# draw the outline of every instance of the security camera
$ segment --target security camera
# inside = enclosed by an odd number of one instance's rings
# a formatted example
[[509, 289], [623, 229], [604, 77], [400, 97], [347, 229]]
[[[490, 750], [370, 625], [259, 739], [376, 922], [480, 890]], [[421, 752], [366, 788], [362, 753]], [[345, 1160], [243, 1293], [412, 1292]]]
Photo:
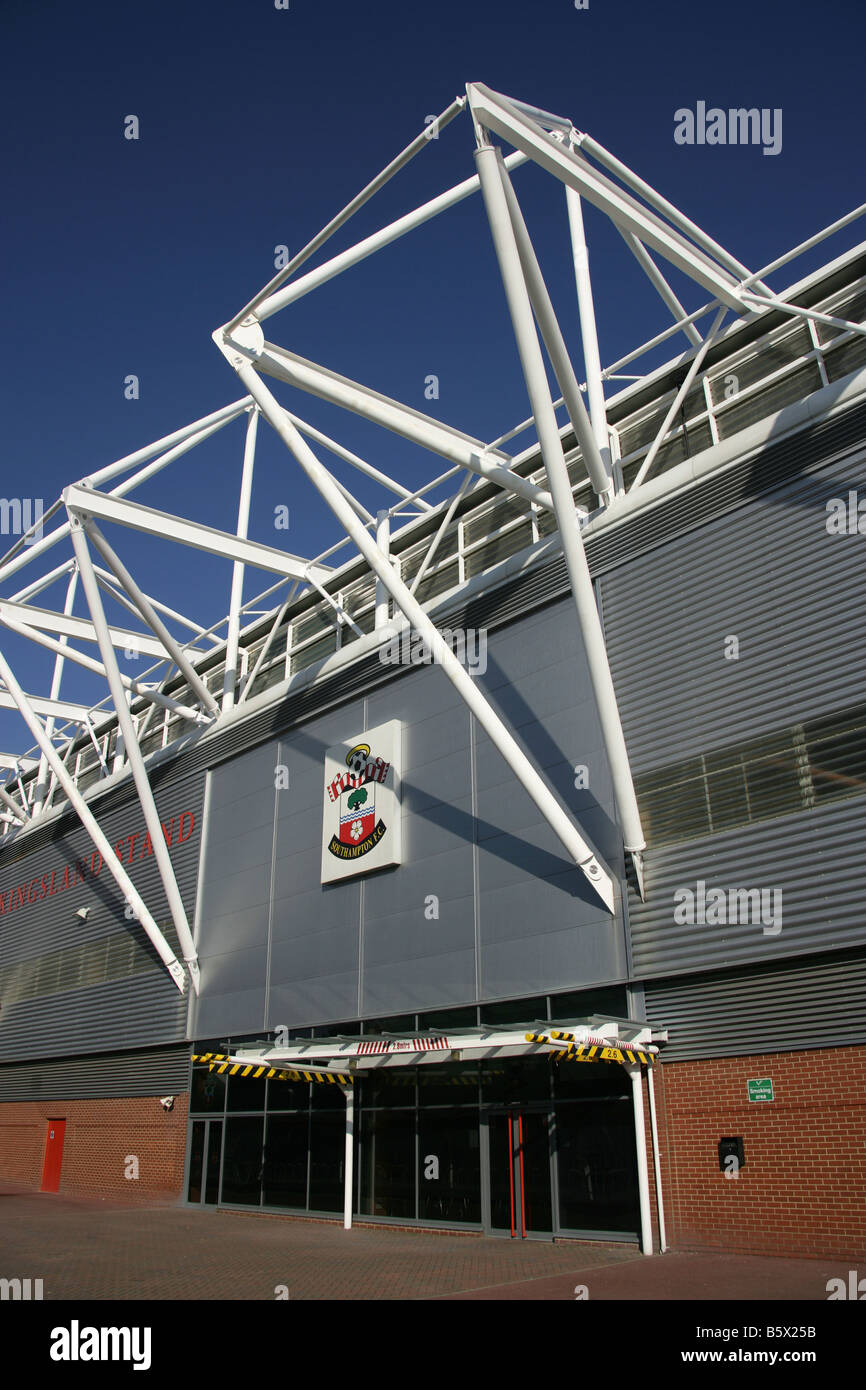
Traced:
[[76, 915], [81, 921], [86, 921], [90, 912], [90, 908], [85, 906], [80, 908], [76, 911]]
[[171, 1111], [173, 1107], [175, 1098], [174, 1096], [166, 1096], [159, 1099], [164, 1110]]

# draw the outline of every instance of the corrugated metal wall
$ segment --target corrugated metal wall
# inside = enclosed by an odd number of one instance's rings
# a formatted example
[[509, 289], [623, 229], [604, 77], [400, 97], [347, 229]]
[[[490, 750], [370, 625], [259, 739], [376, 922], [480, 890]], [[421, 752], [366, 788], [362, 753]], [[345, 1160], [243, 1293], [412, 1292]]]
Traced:
[[[630, 895], [629, 910], [635, 976], [643, 978], [759, 960], [777, 960], [810, 951], [838, 950], [863, 941], [866, 934], [863, 907], [862, 863], [855, 847], [862, 844], [866, 799], [859, 797], [817, 809], [647, 853], [647, 902]], [[732, 924], [713, 921], [710, 911], [703, 914], [707, 921], [677, 922], [674, 917], [677, 890], [688, 889], [697, 897], [699, 880], [728, 894], [731, 888], [762, 889], [780, 896], [765, 899], [772, 917], [774, 901], [779, 906], [780, 930], [766, 929], [763, 920]]]
[[[90, 872], [73, 884], [75, 861], [93, 862], [94, 846], [76, 818], [66, 816], [53, 842], [22, 856], [4, 855], [0, 861], [0, 891], [6, 908], [0, 917], [0, 1059], [47, 1057], [81, 1051], [98, 1051], [176, 1041], [185, 1038], [186, 1000], [177, 990], [139, 924], [126, 920], [122, 895], [104, 865], [95, 877]], [[110, 809], [95, 808], [98, 819], [112, 845], [120, 846], [124, 866], [173, 946], [177, 944], [154, 855], [146, 855], [145, 825], [139, 804], [127, 787], [125, 802], [113, 795]], [[194, 911], [201, 837], [203, 777], [199, 775], [160, 788], [155, 796], [162, 823], [172, 834], [171, 859], [190, 921]], [[21, 905], [13, 895], [20, 884], [33, 898]], [[66, 866], [70, 866], [70, 887], [63, 888]], [[76, 914], [83, 907], [90, 909], [85, 921]], [[39, 898], [44, 886], [55, 891]]]
[[655, 1029], [668, 1028], [671, 1041], [663, 1047], [663, 1061], [679, 1061], [693, 1058], [768, 1053], [809, 1048], [842, 1046], [866, 1042], [866, 957], [861, 954], [836, 958], [785, 963], [772, 968], [745, 973], [680, 978], [646, 985], [646, 1017]]
[[0, 1067], [0, 1102], [90, 1099], [184, 1094], [188, 1089], [190, 1058], [190, 1049], [185, 1046], [110, 1055], [97, 1054], [66, 1058], [50, 1059], [37, 1063], [6, 1064]]
[[[643, 771], [866, 699], [866, 624], [862, 619], [866, 579], [866, 537], [828, 534], [826, 501], [844, 497], [866, 479], [866, 463], [856, 454], [763, 496], [604, 575], [601, 581], [606, 638], [633, 770]], [[739, 640], [738, 659], [725, 659], [729, 637]]]

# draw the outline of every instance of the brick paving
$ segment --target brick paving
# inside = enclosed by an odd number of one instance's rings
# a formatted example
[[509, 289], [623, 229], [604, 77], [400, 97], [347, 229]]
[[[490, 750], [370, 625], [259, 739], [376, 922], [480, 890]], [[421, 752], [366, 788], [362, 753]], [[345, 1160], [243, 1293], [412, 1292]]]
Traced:
[[97, 1200], [18, 1191], [0, 1188], [0, 1278], [42, 1278], [45, 1300], [274, 1300], [277, 1285], [286, 1285], [290, 1300], [574, 1300], [576, 1285], [585, 1285], [592, 1300], [826, 1300], [826, 1280], [846, 1273], [839, 1261], [680, 1253], [645, 1259], [632, 1246], [504, 1240], [420, 1231], [359, 1227], [347, 1234], [338, 1224], [211, 1210], [194, 1211], [173, 1205], [127, 1205]]

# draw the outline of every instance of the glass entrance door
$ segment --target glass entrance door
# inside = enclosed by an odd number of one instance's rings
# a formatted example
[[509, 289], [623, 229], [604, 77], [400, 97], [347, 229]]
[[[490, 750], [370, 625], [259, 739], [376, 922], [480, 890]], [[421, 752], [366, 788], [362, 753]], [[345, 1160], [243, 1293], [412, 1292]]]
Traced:
[[491, 1111], [488, 1116], [488, 1134], [490, 1169], [490, 1227], [496, 1233], [508, 1234], [513, 1238], [552, 1235], [552, 1216], [549, 1112], [514, 1106], [506, 1111]]
[[187, 1200], [192, 1203], [216, 1205], [219, 1198], [219, 1187], [223, 1122], [212, 1120], [194, 1120], [191, 1127], [190, 1155]]

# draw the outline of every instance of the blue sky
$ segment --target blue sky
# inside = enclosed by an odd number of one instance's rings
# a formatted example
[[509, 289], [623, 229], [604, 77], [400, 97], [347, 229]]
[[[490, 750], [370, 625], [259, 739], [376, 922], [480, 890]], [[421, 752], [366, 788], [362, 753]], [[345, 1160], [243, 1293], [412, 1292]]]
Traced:
[[[863, 201], [861, 87], [866, 20], [860, 0], [695, 5], [694, 0], [594, 0], [579, 12], [571, 0], [444, 0], [432, 7], [391, 0], [294, 0], [278, 11], [271, 0], [57, 4], [5, 1], [0, 21], [6, 331], [3, 336], [2, 496], [55, 499], [66, 484], [244, 394], [209, 335], [273, 275], [276, 244], [295, 251], [472, 79], [568, 116], [628, 163], [753, 269]], [[482, 207], [477, 197], [270, 320], [268, 337], [489, 440], [529, 413]], [[668, 324], [664, 311], [610, 226], [590, 209], [587, 224], [603, 359], [607, 361]], [[336, 537], [335, 524], [276, 438], [262, 425], [251, 529], [254, 537], [312, 556]], [[228, 610], [229, 564], [112, 527], [109, 536], [145, 588], [207, 624]], [[234, 526], [244, 427], [236, 423], [134, 497], [228, 530]], [[473, 172], [471, 123], [463, 115], [329, 244], [328, 256]], [[531, 167], [514, 178], [563, 327], [581, 363], [562, 189]], [[783, 150], [769, 158], [757, 147], [683, 147], [674, 142], [674, 111], [698, 103], [783, 110]], [[418, 484], [441, 466], [393, 437], [278, 386], [280, 400], [402, 480]], [[25, 687], [46, 690], [54, 658], [12, 638], [3, 644]], [[0, 712], [0, 747], [23, 748], [32, 741], [17, 716]], [[63, 693], [89, 701], [104, 687], [70, 667]], [[336, 472], [373, 508], [382, 496], [339, 467]], [[853, 242], [850, 233], [801, 265], [799, 275]], [[291, 507], [290, 532], [273, 532], [274, 507]], [[432, 372], [441, 380], [439, 401], [424, 401], [424, 380]], [[124, 117], [139, 116], [140, 139], [124, 140]], [[124, 400], [126, 375], [140, 377], [140, 399]], [[30, 577], [35, 565], [2, 587], [6, 597]], [[38, 564], [58, 563], [70, 552], [59, 546]], [[251, 572], [247, 597], [270, 581]], [[63, 604], [57, 589], [45, 594], [46, 607]]]

